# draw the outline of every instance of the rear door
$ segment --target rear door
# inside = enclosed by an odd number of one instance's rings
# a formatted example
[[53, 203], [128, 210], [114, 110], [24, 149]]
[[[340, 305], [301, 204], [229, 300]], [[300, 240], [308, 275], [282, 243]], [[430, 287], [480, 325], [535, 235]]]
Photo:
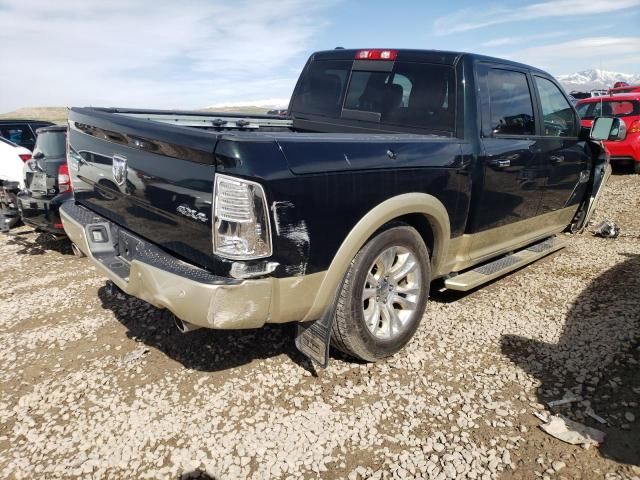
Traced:
[[[539, 158], [536, 154], [537, 146], [534, 98], [532, 94], [531, 81], [527, 71], [516, 67], [488, 64], [479, 64], [477, 69], [480, 91], [482, 118], [482, 133], [483, 153], [480, 159], [482, 166], [482, 187], [477, 201], [472, 234], [510, 225], [533, 218], [538, 214], [542, 187], [544, 180]], [[483, 248], [479, 244], [473, 248]]]
[[[567, 209], [566, 217], [570, 220], [575, 209], [582, 199], [589, 178], [590, 160], [585, 141], [578, 138], [580, 127], [579, 120], [572, 106], [557, 84], [550, 79], [539, 75], [533, 75], [539, 101], [539, 117], [541, 121], [541, 135], [537, 142], [539, 159], [544, 175], [547, 179], [542, 198], [540, 215]], [[566, 218], [560, 218], [560, 223], [565, 222]]]

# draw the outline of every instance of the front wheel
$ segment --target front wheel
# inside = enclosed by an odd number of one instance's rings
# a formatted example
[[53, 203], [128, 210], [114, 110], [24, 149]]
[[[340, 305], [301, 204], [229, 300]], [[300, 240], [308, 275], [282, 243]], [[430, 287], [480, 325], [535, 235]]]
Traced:
[[639, 161], [635, 161], [637, 162], [634, 162], [634, 173], [640, 175], [640, 163]]
[[383, 231], [367, 242], [354, 258], [344, 278], [338, 298], [335, 319], [332, 330], [332, 344], [345, 353], [367, 361], [374, 361], [393, 355], [409, 342], [419, 325], [427, 303], [431, 273], [428, 250], [418, 232], [410, 226], [398, 225]]

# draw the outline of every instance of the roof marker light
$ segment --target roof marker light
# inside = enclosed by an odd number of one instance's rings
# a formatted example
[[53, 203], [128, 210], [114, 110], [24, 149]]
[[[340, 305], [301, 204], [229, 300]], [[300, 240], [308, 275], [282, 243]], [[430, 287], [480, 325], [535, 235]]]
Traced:
[[356, 52], [355, 60], [386, 60], [395, 61], [398, 53], [397, 50], [389, 50], [373, 49], [368, 50], [360, 50]]

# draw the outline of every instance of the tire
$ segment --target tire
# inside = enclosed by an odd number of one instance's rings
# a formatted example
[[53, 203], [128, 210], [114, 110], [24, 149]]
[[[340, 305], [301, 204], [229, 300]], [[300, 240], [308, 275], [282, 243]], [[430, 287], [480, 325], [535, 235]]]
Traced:
[[[373, 362], [395, 354], [409, 342], [419, 325], [427, 303], [431, 275], [429, 253], [419, 233], [410, 226], [395, 223], [368, 241], [353, 259], [345, 275], [337, 298], [336, 313], [332, 329], [332, 345], [348, 355], [367, 361]], [[412, 264], [416, 266], [404, 276], [400, 277]]]
[[640, 161], [635, 161], [634, 164], [634, 173], [640, 175]]

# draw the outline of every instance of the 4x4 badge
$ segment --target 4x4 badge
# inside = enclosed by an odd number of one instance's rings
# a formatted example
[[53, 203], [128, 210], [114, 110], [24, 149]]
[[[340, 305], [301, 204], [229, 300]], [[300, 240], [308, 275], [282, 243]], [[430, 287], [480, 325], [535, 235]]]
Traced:
[[126, 181], [127, 177], [127, 161], [126, 157], [116, 154], [114, 154], [112, 158], [112, 169], [113, 177], [116, 182], [119, 186], [123, 185]]

